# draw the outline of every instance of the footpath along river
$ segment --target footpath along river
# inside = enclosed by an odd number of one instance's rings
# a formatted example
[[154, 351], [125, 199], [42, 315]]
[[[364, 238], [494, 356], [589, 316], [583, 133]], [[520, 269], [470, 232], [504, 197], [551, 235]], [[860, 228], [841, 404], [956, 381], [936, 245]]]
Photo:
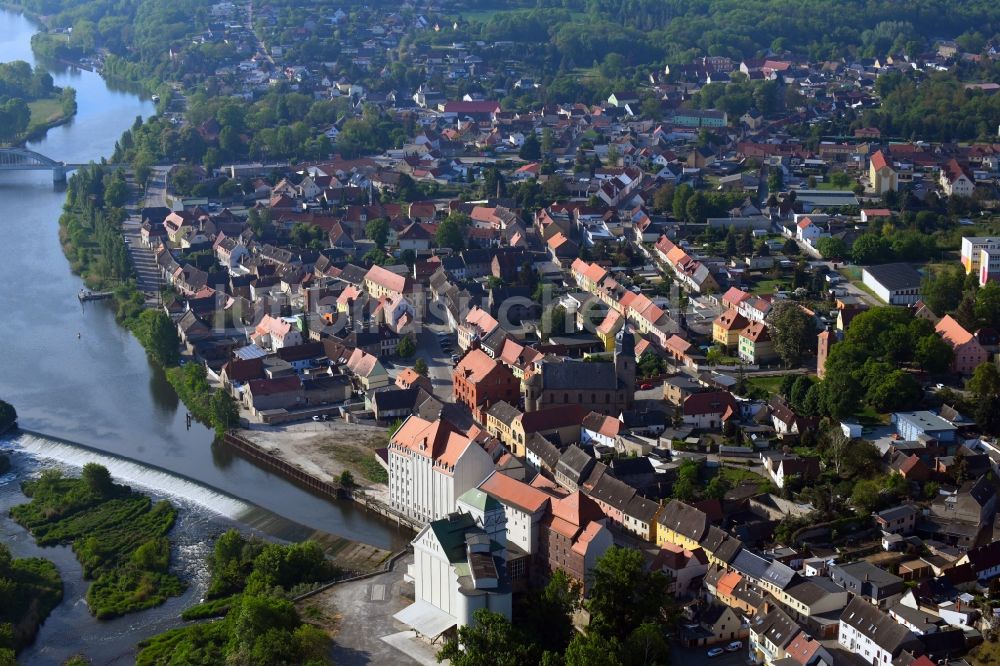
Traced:
[[[58, 220], [65, 196], [46, 171], [0, 172], [0, 317], [4, 342], [0, 365], [0, 397], [16, 405], [22, 427], [52, 436], [23, 435], [0, 442], [0, 448], [13, 449], [17, 474], [0, 478], [0, 537], [19, 556], [38, 554], [56, 560], [67, 582], [65, 599], [41, 631], [37, 643], [19, 657], [22, 664], [52, 664], [82, 649], [98, 663], [130, 663], [133, 644], [141, 637], [170, 627], [186, 599], [111, 623], [97, 623], [86, 612], [78, 566], [68, 549], [39, 549], [7, 516], [7, 508], [18, 501], [19, 479], [48, 465], [75, 467], [98, 457], [121, 479], [177, 501], [184, 510], [174, 534], [180, 539], [180, 568], [194, 576], [190, 596], [197, 594], [200, 562], [210, 537], [230, 525], [252, 526], [279, 537], [297, 538], [315, 529], [385, 548], [398, 548], [408, 540], [407, 533], [350, 503], [327, 502], [213, 444], [211, 431], [196, 423], [187, 429], [184, 406], [132, 336], [115, 322], [110, 302], [78, 303], [81, 280], [72, 274], [58, 241]], [[58, 85], [77, 89], [78, 114], [67, 124], [51, 129], [44, 138], [27, 146], [43, 155], [69, 163], [83, 163], [110, 155], [119, 136], [137, 117], [154, 114], [153, 104], [136, 93], [105, 82], [98, 74], [44, 63]], [[29, 42], [37, 27], [20, 14], [0, 9], [0, 60], [24, 60], [36, 65]], [[98, 452], [71, 445], [80, 443]]]

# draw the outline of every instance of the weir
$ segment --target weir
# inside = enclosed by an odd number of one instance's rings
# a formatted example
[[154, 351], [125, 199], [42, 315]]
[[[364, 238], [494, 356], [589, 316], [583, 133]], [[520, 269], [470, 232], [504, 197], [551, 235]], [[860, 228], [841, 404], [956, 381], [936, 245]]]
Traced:
[[4, 441], [12, 448], [34, 457], [81, 468], [88, 463], [97, 463], [107, 468], [116, 482], [132, 485], [169, 498], [196, 504], [227, 518], [241, 521], [259, 508], [254, 505], [171, 472], [120, 456], [105, 453], [84, 445], [63, 440], [38, 433], [20, 430]]

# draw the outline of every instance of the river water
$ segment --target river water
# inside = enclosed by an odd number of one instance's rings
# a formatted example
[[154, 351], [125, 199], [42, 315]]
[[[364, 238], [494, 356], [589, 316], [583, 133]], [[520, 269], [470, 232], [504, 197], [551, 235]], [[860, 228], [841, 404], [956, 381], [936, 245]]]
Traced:
[[[324, 501], [213, 444], [211, 431], [196, 423], [187, 429], [184, 408], [160, 371], [150, 363], [140, 345], [116, 323], [108, 301], [80, 305], [76, 296], [83, 283], [71, 273], [58, 241], [58, 219], [65, 195], [46, 172], [0, 172], [0, 328], [3, 332], [0, 362], [0, 397], [16, 405], [21, 426], [56, 438], [23, 435], [0, 446], [16, 450], [15, 463], [23, 474], [51, 465], [78, 466], [99, 455], [117, 477], [178, 501], [186, 508], [175, 531], [185, 552], [197, 556], [205, 547], [205, 538], [232, 524], [255, 526], [273, 534], [294, 538], [316, 529], [391, 549], [406, 543], [408, 534], [350, 504]], [[95, 73], [46, 64], [58, 85], [77, 89], [78, 114], [67, 124], [53, 129], [28, 147], [52, 158], [70, 163], [88, 162], [111, 154], [115, 142], [137, 117], [155, 113], [152, 103], [129, 90], [109, 84]], [[41, 549], [42, 554], [56, 561], [67, 580], [66, 599], [43, 628], [35, 647], [21, 655], [21, 663], [59, 663], [54, 657], [73, 653], [58, 643], [72, 635], [98, 663], [118, 663], [125, 641], [167, 624], [184, 604], [178, 599], [163, 607], [108, 623], [97, 623], [78, 611], [86, 585], [79, 580], [79, 567], [68, 550]], [[19, 14], [0, 9], [0, 59], [35, 61], [29, 45], [36, 27]], [[0, 485], [0, 536], [20, 556], [40, 551], [6, 516], [6, 507], [22, 499], [10, 474]], [[181, 567], [195, 568], [198, 556]], [[189, 594], [197, 594], [197, 575]], [[71, 445], [79, 442], [92, 450]]]

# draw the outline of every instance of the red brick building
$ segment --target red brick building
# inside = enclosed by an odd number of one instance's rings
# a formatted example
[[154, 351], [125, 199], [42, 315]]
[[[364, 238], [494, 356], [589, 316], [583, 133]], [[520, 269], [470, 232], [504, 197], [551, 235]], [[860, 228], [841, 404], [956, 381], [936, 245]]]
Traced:
[[508, 367], [490, 358], [485, 352], [478, 348], [470, 350], [459, 362], [453, 372], [453, 396], [457, 402], [467, 405], [472, 411], [475, 418], [481, 423], [485, 423], [485, 412], [493, 404], [502, 400], [514, 405], [519, 404], [520, 394], [520, 382]]
[[582, 583], [585, 595], [590, 587], [589, 573], [599, 559], [613, 544], [613, 536], [605, 525], [606, 517], [594, 500], [577, 491], [562, 498], [551, 500], [549, 513], [544, 517], [539, 526], [539, 548], [537, 564], [541, 574], [546, 577], [557, 569], [562, 569], [572, 578]]

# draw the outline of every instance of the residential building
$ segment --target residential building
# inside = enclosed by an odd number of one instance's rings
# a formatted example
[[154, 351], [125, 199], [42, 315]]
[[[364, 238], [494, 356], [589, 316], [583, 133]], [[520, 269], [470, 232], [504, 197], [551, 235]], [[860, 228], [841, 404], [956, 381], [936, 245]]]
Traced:
[[457, 431], [446, 421], [439, 419], [432, 422], [411, 414], [403, 423], [390, 440], [388, 454], [390, 507], [411, 518], [427, 522], [440, 519], [455, 510], [457, 498], [470, 489], [478, 486], [494, 469], [493, 458], [473, 440]]
[[990, 281], [1000, 281], [1000, 248], [981, 249], [979, 267], [979, 285], [984, 286]]
[[983, 250], [992, 251], [1000, 250], [1000, 237], [978, 237], [968, 236], [962, 238], [961, 246], [960, 259], [961, 263], [965, 270], [966, 274], [976, 273], [978, 275], [980, 271], [981, 254]]
[[915, 530], [920, 511], [917, 507], [908, 504], [904, 504], [875, 513], [874, 517], [876, 524], [883, 533], [905, 535], [912, 534]]
[[916, 635], [904, 626], [898, 623], [886, 613], [860, 598], [855, 598], [848, 605], [841, 616], [838, 643], [846, 649], [874, 666], [887, 666], [906, 649], [911, 649], [919, 646]]
[[943, 191], [946, 196], [956, 196], [971, 197], [975, 188], [975, 181], [972, 174], [967, 167], [953, 158], [947, 162], [940, 172], [939, 183]]
[[876, 195], [880, 196], [889, 191], [896, 191], [898, 188], [898, 175], [892, 164], [883, 151], [879, 150], [872, 155], [869, 162], [869, 180], [870, 186]]
[[289, 346], [303, 345], [303, 339], [300, 331], [297, 326], [297, 321], [293, 318], [276, 318], [269, 315], [265, 315], [256, 327], [252, 338], [255, 343], [262, 347], [273, 351]]
[[770, 666], [788, 657], [788, 648], [801, 630], [797, 623], [780, 608], [775, 607], [763, 613], [759, 613], [751, 620], [749, 628], [749, 636], [750, 652], [758, 661]]
[[453, 394], [455, 401], [466, 405], [481, 422], [486, 421], [486, 413], [490, 406], [497, 402], [517, 403], [520, 396], [520, 384], [508, 367], [490, 357], [480, 349], [472, 349], [464, 355], [453, 370]]
[[713, 341], [727, 350], [737, 349], [739, 344], [739, 336], [751, 323], [734, 308], [730, 308], [713, 321], [712, 330]]
[[389, 297], [401, 298], [411, 290], [410, 279], [405, 275], [393, 272], [379, 265], [373, 265], [365, 275], [363, 283], [366, 291], [374, 298]]
[[904, 580], [866, 561], [859, 561], [854, 563], [844, 564], [835, 564], [830, 567], [830, 579], [851, 593], [882, 609], [887, 609], [902, 597], [905, 590]]
[[390, 385], [392, 381], [387, 371], [377, 357], [360, 349], [355, 349], [348, 358], [346, 364], [347, 369], [357, 378], [362, 390], [367, 392]]
[[651, 563], [650, 569], [654, 571], [661, 571], [667, 575], [669, 581], [667, 593], [675, 597], [683, 597], [697, 593], [699, 585], [694, 584], [704, 577], [708, 569], [708, 560], [702, 548], [696, 548], [691, 550], [669, 543], [664, 543]]
[[739, 406], [735, 398], [727, 391], [707, 391], [689, 395], [684, 400], [682, 406], [682, 419], [685, 424], [695, 428], [714, 429], [721, 427], [724, 422], [739, 415]]
[[767, 326], [761, 320], [752, 323], [739, 333], [739, 348], [738, 352], [740, 359], [749, 364], [764, 364], [774, 362], [778, 357]]
[[990, 355], [975, 336], [964, 328], [951, 315], [946, 315], [935, 325], [935, 331], [940, 335], [942, 339], [952, 347], [954, 354], [951, 366], [953, 372], [964, 375], [971, 375], [977, 366], [989, 360]]

